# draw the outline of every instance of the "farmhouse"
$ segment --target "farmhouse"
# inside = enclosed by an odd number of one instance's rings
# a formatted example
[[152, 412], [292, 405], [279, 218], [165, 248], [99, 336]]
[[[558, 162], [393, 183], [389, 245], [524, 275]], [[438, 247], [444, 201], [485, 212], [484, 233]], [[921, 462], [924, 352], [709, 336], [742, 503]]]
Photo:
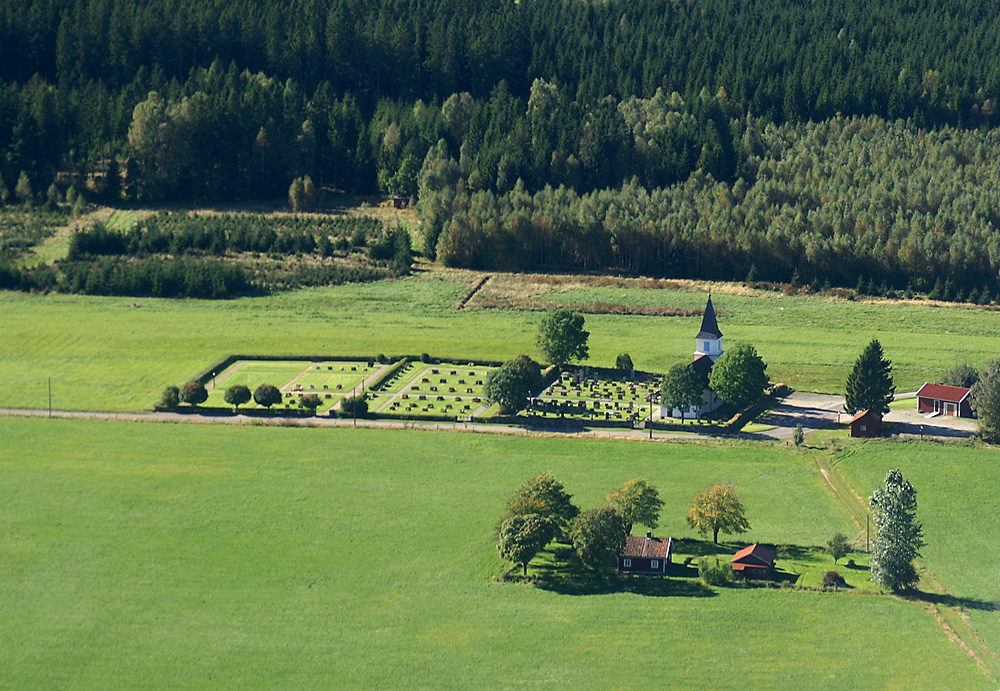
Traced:
[[867, 409], [857, 413], [850, 421], [851, 432], [851, 436], [865, 438], [877, 437], [881, 433], [882, 421], [880, 416]]
[[[696, 346], [692, 367], [702, 380], [704, 386], [701, 406], [690, 406], [684, 413], [684, 417], [699, 417], [718, 409], [724, 402], [708, 385], [710, 372], [716, 360], [723, 355], [722, 333], [719, 328], [710, 293], [709, 295], [700, 330], [696, 337]], [[681, 409], [675, 409], [669, 410], [661, 406], [661, 416], [667, 417], [681, 418]]]
[[938, 413], [944, 415], [963, 417], [972, 417], [970, 394], [970, 389], [962, 387], [951, 386], [938, 384], [924, 383], [917, 393], [918, 409], [921, 413]]
[[747, 578], [765, 578], [769, 576], [774, 564], [776, 556], [774, 552], [756, 543], [755, 543], [735, 553], [732, 562], [732, 568], [735, 574]]
[[673, 546], [671, 538], [661, 538], [653, 537], [651, 532], [647, 532], [645, 537], [627, 535], [623, 551], [618, 560], [618, 572], [645, 575], [666, 575], [671, 559]]

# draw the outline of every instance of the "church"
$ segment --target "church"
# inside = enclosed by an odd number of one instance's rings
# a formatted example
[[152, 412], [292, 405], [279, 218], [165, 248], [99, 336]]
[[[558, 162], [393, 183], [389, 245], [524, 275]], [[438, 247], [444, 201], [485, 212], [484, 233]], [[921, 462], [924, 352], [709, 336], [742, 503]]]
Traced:
[[[722, 406], [724, 401], [718, 397], [708, 384], [710, 372], [714, 364], [724, 353], [722, 341], [723, 335], [719, 328], [711, 296], [709, 295], [700, 330], [696, 337], [696, 348], [694, 354], [694, 359], [691, 366], [703, 381], [702, 403], [698, 406], [690, 406], [684, 413], [684, 418], [699, 417], [708, 414]], [[667, 410], [661, 406], [661, 417], [669, 417], [678, 418], [682, 417], [680, 409]]]

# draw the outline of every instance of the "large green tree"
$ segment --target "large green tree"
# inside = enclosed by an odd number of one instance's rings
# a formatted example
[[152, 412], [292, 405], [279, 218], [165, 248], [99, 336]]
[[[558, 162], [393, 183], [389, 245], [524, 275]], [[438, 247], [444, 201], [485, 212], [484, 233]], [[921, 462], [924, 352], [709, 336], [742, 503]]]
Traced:
[[503, 364], [500, 368], [489, 373], [484, 383], [484, 398], [488, 404], [499, 404], [502, 414], [515, 413], [525, 407], [530, 396], [535, 393], [541, 381], [541, 366], [526, 355], [521, 355], [516, 358]]
[[589, 356], [588, 342], [589, 332], [584, 330], [584, 317], [568, 309], [560, 308], [547, 313], [540, 323], [536, 340], [536, 344], [547, 361], [553, 364], [562, 366], [574, 360], [586, 360]]
[[657, 527], [661, 509], [665, 503], [659, 497], [658, 489], [643, 478], [636, 478], [626, 482], [621, 486], [606, 496], [606, 501], [620, 513], [625, 520], [626, 528], [626, 534], [630, 534], [634, 523], [640, 523], [653, 530]]
[[247, 386], [241, 384], [237, 384], [227, 388], [224, 395], [224, 399], [226, 403], [233, 405], [235, 410], [238, 411], [239, 406], [251, 401], [251, 392]]
[[208, 397], [208, 393], [202, 383], [193, 380], [186, 383], [181, 387], [179, 397], [181, 402], [196, 406], [206, 401]]
[[688, 407], [695, 407], [700, 405], [703, 399], [704, 385], [702, 378], [694, 369], [690, 363], [677, 363], [671, 367], [665, 376], [662, 387], [662, 402], [670, 415], [674, 409], [679, 409], [681, 413], [681, 420], [683, 421]]
[[920, 550], [925, 544], [922, 537], [922, 526], [916, 519], [916, 491], [898, 469], [891, 469], [887, 474], [881, 487], [877, 488], [869, 500], [876, 529], [876, 533], [871, 545], [871, 567], [872, 581], [897, 592], [916, 584], [919, 578], [912, 561], [920, 555]]
[[893, 382], [891, 362], [885, 358], [880, 342], [876, 339], [872, 339], [859, 356], [846, 382], [845, 409], [850, 413], [867, 410], [881, 417], [889, 410], [889, 404], [893, 401], [895, 388]]
[[625, 517], [613, 506], [603, 506], [585, 511], [573, 520], [569, 535], [578, 556], [584, 564], [599, 572], [606, 572], [616, 569], [617, 560], [622, 551], [627, 534]]
[[552, 522], [558, 536], [564, 534], [572, 520], [579, 515], [579, 510], [572, 502], [572, 496], [566, 492], [563, 483], [554, 477], [550, 471], [529, 479], [513, 492], [506, 505], [504, 514], [500, 520], [498, 527], [511, 516], [537, 514]]
[[258, 386], [253, 393], [253, 399], [257, 404], [269, 409], [272, 406], [282, 402], [282, 393], [278, 388], [271, 384], [264, 383]]
[[527, 575], [527, 565], [551, 540], [555, 533], [555, 528], [551, 520], [539, 514], [532, 513], [508, 516], [500, 525], [498, 533], [498, 549], [500, 556], [522, 566], [524, 575]]
[[737, 343], [715, 362], [709, 378], [709, 386], [724, 400], [738, 409], [742, 409], [758, 400], [763, 394], [768, 384], [766, 370], [767, 366], [757, 353], [753, 345], [746, 343]]
[[1000, 441], [1000, 360], [994, 360], [979, 374], [978, 379], [971, 388], [971, 406], [977, 417], [980, 437], [987, 442], [993, 442]]
[[719, 483], [693, 497], [687, 520], [689, 525], [703, 535], [709, 533], [713, 534], [713, 542], [718, 545], [718, 536], [720, 532], [727, 534], [741, 534], [749, 530], [750, 526], [745, 516], [745, 509], [732, 483]]

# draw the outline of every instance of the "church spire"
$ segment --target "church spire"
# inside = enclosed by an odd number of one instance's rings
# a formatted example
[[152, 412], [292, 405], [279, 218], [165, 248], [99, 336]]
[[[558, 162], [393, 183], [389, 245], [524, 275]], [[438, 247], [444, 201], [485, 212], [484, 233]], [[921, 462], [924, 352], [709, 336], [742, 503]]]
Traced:
[[723, 335], [718, 326], [716, 317], [711, 297], [711, 293], [709, 293], [707, 304], [706, 306], [700, 331], [696, 337], [698, 339], [721, 339]]

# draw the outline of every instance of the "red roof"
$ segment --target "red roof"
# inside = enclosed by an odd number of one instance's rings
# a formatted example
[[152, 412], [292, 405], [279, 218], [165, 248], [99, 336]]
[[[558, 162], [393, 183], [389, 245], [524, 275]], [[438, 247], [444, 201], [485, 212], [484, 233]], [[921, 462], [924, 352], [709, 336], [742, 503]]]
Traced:
[[777, 555], [769, 549], [758, 544], [757, 542], [737, 552], [732, 559], [735, 568], [740, 566], [736, 563], [750, 557], [760, 560], [763, 564], [772, 565]]
[[627, 536], [623, 553], [624, 557], [648, 557], [666, 559], [670, 552], [670, 538], [662, 538], [643, 536]]
[[936, 399], [950, 402], [959, 403], [965, 399], [970, 393], [970, 389], [962, 387], [925, 383], [917, 393], [917, 397]]
[[864, 409], [866, 410], [860, 411], [854, 415], [850, 421], [851, 424], [859, 420], [868, 415], [870, 411], [869, 409]]

